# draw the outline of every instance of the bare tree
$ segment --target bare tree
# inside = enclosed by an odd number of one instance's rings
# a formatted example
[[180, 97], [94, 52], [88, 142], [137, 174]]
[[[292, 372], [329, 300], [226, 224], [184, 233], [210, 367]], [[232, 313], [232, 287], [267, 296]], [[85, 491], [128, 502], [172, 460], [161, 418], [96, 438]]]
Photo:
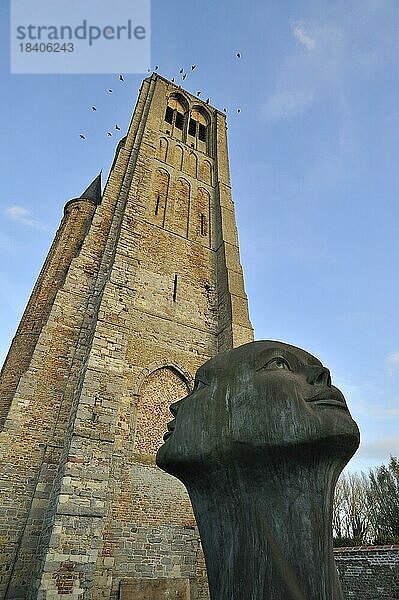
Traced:
[[382, 543], [399, 541], [399, 458], [391, 456], [389, 466], [382, 465], [369, 471], [369, 486], [367, 494], [370, 518], [372, 525], [376, 541]]
[[347, 474], [342, 474], [337, 484], [336, 488], [333, 515], [333, 536], [339, 540], [344, 540], [349, 544], [361, 544], [367, 541], [370, 525], [367, 490], [369, 486], [367, 476], [363, 473], [351, 473]]
[[345, 537], [344, 530], [345, 513], [344, 508], [344, 494], [343, 475], [341, 475], [336, 485], [333, 503], [332, 527], [333, 531], [333, 537], [341, 539]]

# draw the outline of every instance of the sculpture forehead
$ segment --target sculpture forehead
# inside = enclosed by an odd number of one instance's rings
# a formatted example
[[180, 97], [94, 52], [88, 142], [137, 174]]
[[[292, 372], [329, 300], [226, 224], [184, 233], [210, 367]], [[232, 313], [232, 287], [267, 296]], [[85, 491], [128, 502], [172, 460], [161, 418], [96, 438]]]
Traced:
[[281, 354], [285, 356], [293, 355], [300, 362], [306, 365], [323, 366], [321, 362], [315, 357], [306, 351], [295, 346], [282, 342], [271, 340], [258, 340], [222, 353], [206, 362], [197, 372], [198, 374], [211, 373], [224, 373], [234, 370], [239, 366], [251, 368], [255, 367], [257, 362], [264, 356], [266, 360], [269, 354], [272, 357]]

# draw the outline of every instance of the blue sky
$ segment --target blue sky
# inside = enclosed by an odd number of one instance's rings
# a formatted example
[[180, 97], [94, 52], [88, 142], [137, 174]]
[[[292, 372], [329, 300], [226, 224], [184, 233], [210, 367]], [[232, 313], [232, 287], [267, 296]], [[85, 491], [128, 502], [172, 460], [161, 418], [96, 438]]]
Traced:
[[[396, 0], [329, 0], [226, 2], [152, 0], [152, 68], [157, 64], [161, 75], [178, 78], [180, 67], [189, 71], [183, 87], [194, 93], [199, 90], [219, 109], [227, 108], [231, 172], [245, 281], [256, 338], [278, 339], [303, 347], [319, 357], [331, 369], [334, 383], [343, 390], [362, 432], [362, 446], [349, 468], [359, 470], [388, 461], [390, 453], [399, 455], [399, 284], [398, 269], [399, 247], [399, 79], [399, 5]], [[102, 167], [107, 174], [116, 144], [126, 130], [144, 74], [126, 75], [124, 84], [114, 75], [9, 75], [9, 2], [0, 5], [1, 30], [0, 159], [0, 354], [3, 359], [68, 200], [80, 194]]]

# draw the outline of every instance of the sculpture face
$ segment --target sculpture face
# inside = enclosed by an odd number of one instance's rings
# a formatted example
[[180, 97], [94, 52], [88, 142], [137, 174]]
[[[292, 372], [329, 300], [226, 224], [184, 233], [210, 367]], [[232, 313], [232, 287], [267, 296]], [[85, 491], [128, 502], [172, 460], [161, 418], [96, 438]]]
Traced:
[[183, 474], [186, 467], [196, 465], [203, 468], [239, 460], [275, 460], [289, 450], [299, 455], [305, 451], [317, 460], [319, 456], [340, 458], [343, 466], [349, 459], [359, 445], [359, 431], [351, 417], [342, 393], [332, 385], [329, 371], [313, 356], [303, 350], [280, 342], [268, 341], [257, 341], [221, 354], [210, 360], [197, 371], [194, 390], [189, 396], [171, 406], [171, 411], [175, 418], [168, 425], [169, 432], [164, 436], [165, 442], [157, 453], [157, 462], [160, 467], [178, 476]]

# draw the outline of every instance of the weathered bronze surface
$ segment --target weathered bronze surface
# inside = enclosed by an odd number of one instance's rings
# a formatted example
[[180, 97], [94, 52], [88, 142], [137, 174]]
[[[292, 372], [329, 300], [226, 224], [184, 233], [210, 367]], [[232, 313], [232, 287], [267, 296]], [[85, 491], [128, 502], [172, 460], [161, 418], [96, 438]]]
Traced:
[[188, 489], [203, 543], [212, 600], [339, 600], [343, 599], [333, 558], [331, 523], [333, 492], [338, 476], [359, 445], [359, 430], [351, 417], [342, 393], [332, 385], [329, 371], [312, 355], [296, 347], [273, 341], [257, 341], [218, 355], [198, 369], [194, 392], [170, 407], [175, 418], [169, 423], [164, 445], [157, 452], [157, 465], [180, 479]]

